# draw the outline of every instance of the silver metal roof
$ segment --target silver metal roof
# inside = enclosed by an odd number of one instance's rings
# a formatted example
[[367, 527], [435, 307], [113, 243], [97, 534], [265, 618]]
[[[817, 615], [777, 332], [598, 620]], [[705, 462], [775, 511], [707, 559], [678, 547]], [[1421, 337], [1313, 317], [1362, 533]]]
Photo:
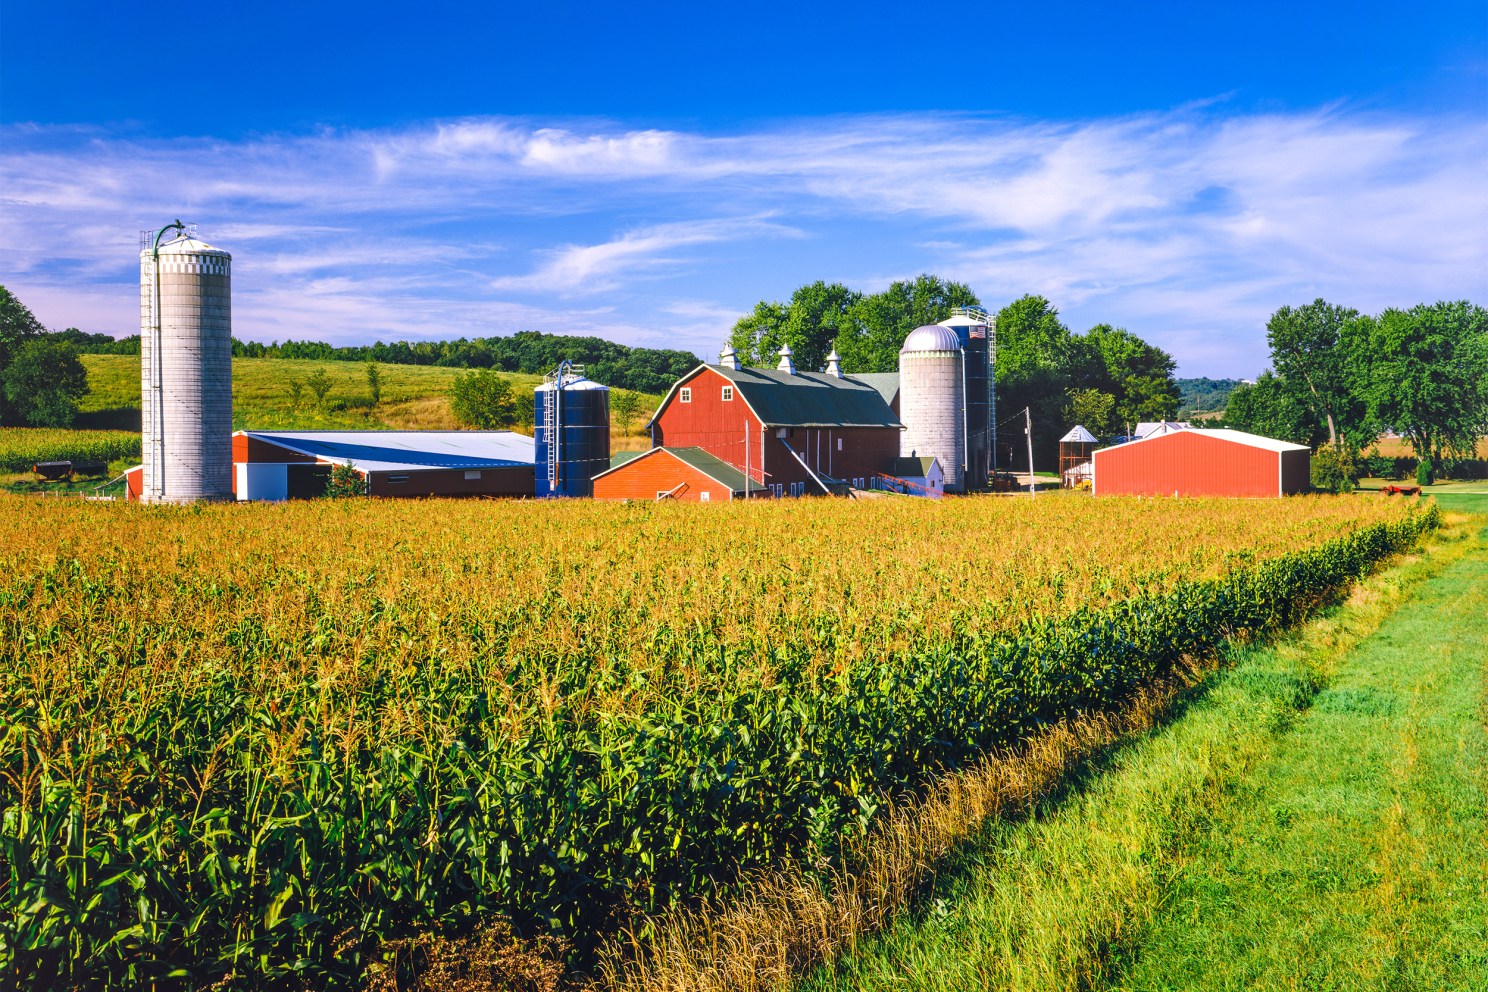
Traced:
[[531, 437], [508, 431], [242, 431], [247, 436], [331, 463], [349, 463], [363, 472], [493, 468], [535, 464], [534, 442]]
[[1081, 425], [1076, 425], [1065, 435], [1059, 439], [1059, 443], [1096, 443], [1097, 439], [1087, 430]]
[[899, 353], [949, 351], [959, 351], [961, 347], [960, 339], [954, 330], [943, 325], [936, 324], [922, 326], [909, 333]]

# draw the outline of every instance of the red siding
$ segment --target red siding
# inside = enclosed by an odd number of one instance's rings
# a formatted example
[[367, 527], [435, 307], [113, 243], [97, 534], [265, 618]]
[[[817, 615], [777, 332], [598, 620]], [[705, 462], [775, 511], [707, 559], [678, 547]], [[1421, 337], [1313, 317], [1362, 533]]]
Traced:
[[704, 492], [710, 493], [710, 501], [727, 501], [730, 497], [729, 487], [712, 479], [700, 471], [661, 449], [653, 449], [648, 453], [633, 459], [594, 480], [593, 498], [604, 500], [655, 500], [658, 493], [676, 491], [670, 498], [688, 502], [700, 502]]
[[143, 466], [138, 467], [125, 472], [126, 490], [126, 500], [138, 500], [142, 497], [143, 481]]
[[1209, 435], [1201, 430], [1185, 430], [1098, 451], [1094, 454], [1095, 491], [1097, 495], [1155, 495], [1277, 497], [1281, 483], [1281, 453]]
[[[392, 497], [461, 496], [484, 496], [531, 497], [535, 496], [535, 478], [533, 466], [524, 465], [506, 468], [480, 468], [480, 479], [466, 480], [462, 469], [397, 472], [373, 472], [371, 476], [370, 495]], [[406, 482], [391, 482], [391, 476], [406, 476]]]
[[785, 445], [800, 455], [813, 472], [838, 479], [866, 478], [888, 469], [899, 455], [900, 431], [896, 428], [790, 428], [786, 440], [779, 439], [774, 428], [761, 437], [763, 427], [736, 389], [730, 402], [722, 400], [722, 388], [733, 385], [721, 373], [704, 367], [678, 385], [692, 390], [690, 402], [681, 402], [679, 389], [659, 414], [653, 427], [653, 445], [678, 448], [699, 447], [744, 472], [746, 423], [749, 441], [749, 474], [756, 483], [785, 486], [799, 482], [809, 483], [807, 492], [817, 492], [810, 476]]

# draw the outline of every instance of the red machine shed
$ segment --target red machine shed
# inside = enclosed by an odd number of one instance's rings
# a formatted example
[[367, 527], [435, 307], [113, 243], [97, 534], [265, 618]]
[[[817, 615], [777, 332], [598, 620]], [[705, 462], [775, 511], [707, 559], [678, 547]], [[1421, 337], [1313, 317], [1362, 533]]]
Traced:
[[658, 447], [629, 457], [630, 453], [616, 457], [613, 468], [593, 478], [593, 497], [602, 500], [650, 500], [669, 499], [691, 502], [725, 501], [745, 495], [746, 486], [755, 494], [764, 495], [766, 491], [757, 483], [746, 483], [744, 474], [699, 447], [677, 449]]
[[1303, 446], [1230, 429], [1187, 429], [1159, 434], [1093, 452], [1093, 490], [1096, 495], [1154, 495], [1270, 497], [1306, 492], [1310, 484], [1310, 450]]

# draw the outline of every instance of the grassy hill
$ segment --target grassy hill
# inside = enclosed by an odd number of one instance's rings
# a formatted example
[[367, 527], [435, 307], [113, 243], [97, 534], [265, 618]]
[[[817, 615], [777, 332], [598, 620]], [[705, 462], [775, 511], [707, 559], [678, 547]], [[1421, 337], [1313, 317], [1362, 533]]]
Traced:
[[[455, 368], [381, 364], [382, 401], [373, 407], [363, 364], [343, 361], [264, 358], [238, 358], [233, 361], [233, 429], [456, 429], [462, 426], [451, 413], [448, 397], [455, 379], [466, 370]], [[136, 356], [82, 355], [91, 391], [82, 401], [79, 427], [140, 430], [140, 359]], [[292, 381], [304, 382], [316, 369], [323, 370], [332, 384], [323, 403], [317, 405], [314, 395], [304, 388], [296, 403], [291, 388]], [[541, 376], [515, 373], [498, 373], [510, 381], [516, 395], [529, 397]], [[661, 398], [642, 394], [642, 407], [650, 414]]]

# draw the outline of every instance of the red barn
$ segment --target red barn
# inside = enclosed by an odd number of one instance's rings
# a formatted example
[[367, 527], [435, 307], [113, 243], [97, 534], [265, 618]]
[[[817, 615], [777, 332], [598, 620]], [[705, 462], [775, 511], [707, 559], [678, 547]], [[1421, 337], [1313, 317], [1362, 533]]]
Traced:
[[1151, 436], [1094, 452], [1093, 492], [1098, 495], [1154, 495], [1272, 497], [1306, 492], [1310, 484], [1310, 451], [1307, 447], [1230, 429], [1185, 429]]
[[[721, 364], [700, 366], [674, 383], [650, 423], [653, 447], [673, 449], [699, 448], [740, 472], [747, 472], [753, 484], [776, 496], [822, 494], [847, 484], [864, 489], [875, 474], [888, 471], [899, 457], [901, 424], [881, 386], [842, 375], [833, 361], [825, 373], [795, 371], [787, 348], [778, 369], [739, 368], [728, 352]], [[668, 463], [655, 461], [646, 467], [655, 471]], [[657, 490], [670, 489], [657, 479]]]

